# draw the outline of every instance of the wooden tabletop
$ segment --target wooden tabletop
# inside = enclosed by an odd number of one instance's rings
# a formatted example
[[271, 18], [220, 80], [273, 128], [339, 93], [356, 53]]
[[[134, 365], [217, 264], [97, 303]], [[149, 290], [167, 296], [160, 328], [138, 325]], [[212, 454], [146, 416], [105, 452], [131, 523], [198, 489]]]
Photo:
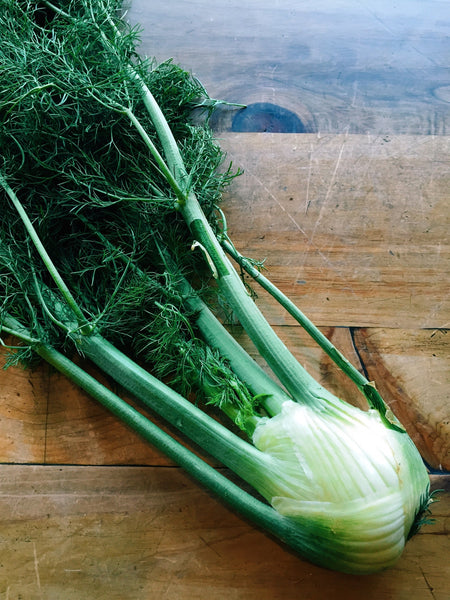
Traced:
[[[408, 430], [430, 468], [433, 489], [447, 489], [432, 511], [436, 520], [411, 540], [397, 566], [381, 574], [361, 578], [338, 574], [308, 564], [240, 518], [48, 366], [29, 371], [14, 367], [0, 373], [0, 600], [57, 600], [244, 599], [448, 600], [449, 596], [449, 495], [450, 443], [448, 393], [450, 379], [449, 224], [449, 50], [444, 33], [450, 16], [448, 4], [437, 0], [424, 3], [417, 0], [371, 3], [342, 0], [338, 2], [249, 0], [243, 7], [235, 0], [151, 2], [132, 0], [128, 18], [144, 26], [142, 51], [160, 59], [172, 57], [200, 78], [212, 96], [249, 105], [244, 111], [223, 108], [213, 122], [218, 140], [235, 166], [244, 171], [228, 191], [223, 203], [232, 239], [242, 254], [266, 260], [267, 273], [377, 387]], [[310, 372], [332, 391], [352, 402], [359, 403], [353, 387], [289, 317], [261, 292], [257, 301], [273, 326]], [[230, 329], [245, 346], [247, 342], [237, 326]]]

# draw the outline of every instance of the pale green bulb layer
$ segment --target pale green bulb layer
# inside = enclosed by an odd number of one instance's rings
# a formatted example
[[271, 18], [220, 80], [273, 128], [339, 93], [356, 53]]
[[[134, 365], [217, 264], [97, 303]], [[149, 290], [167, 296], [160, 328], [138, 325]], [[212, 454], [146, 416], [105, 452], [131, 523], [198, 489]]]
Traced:
[[415, 518], [429, 493], [429, 477], [417, 450], [407, 434], [385, 427], [376, 411], [364, 412], [344, 404], [319, 409], [288, 401], [283, 404], [281, 413], [273, 418], [264, 420], [257, 426], [253, 438], [255, 446], [271, 458], [271, 475], [258, 483], [259, 490], [279, 513], [300, 522], [311, 534], [309, 552], [320, 557], [321, 564], [353, 573], [370, 573], [392, 566], [400, 556]]

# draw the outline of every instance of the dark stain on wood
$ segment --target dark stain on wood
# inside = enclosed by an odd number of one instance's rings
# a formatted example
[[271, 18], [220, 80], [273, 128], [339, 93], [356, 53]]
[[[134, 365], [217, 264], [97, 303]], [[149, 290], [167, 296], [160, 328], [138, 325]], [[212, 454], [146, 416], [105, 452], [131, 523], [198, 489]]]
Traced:
[[292, 111], [281, 106], [267, 102], [256, 102], [237, 112], [232, 121], [231, 130], [234, 132], [258, 132], [281, 133], [306, 133], [306, 127], [298, 116]]

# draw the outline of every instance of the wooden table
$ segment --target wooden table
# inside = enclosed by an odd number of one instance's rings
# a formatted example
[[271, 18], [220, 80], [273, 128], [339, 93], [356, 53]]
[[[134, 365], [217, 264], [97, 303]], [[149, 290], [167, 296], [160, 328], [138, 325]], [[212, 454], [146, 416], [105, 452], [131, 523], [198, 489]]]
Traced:
[[[133, 0], [128, 18], [143, 25], [143, 51], [162, 59], [171, 56], [198, 75], [213, 96], [250, 105], [249, 118], [236, 119], [237, 111], [223, 109], [213, 123], [222, 146], [245, 173], [234, 182], [224, 201], [231, 236], [242, 254], [265, 259], [270, 276], [376, 385], [407, 428], [430, 467], [433, 488], [449, 488], [449, 359], [449, 137], [449, 84], [443, 28], [446, 2], [398, 2], [394, 8], [346, 1], [331, 3], [249, 1], [244, 8], [234, 1], [152, 2]], [[432, 512], [436, 520], [410, 541], [399, 563], [387, 572], [367, 577], [353, 577], [326, 571], [303, 561], [235, 515], [58, 374], [43, 365], [32, 372], [14, 368], [0, 372], [0, 600], [37, 599], [135, 600], [159, 598], [190, 600], [206, 598], [264, 600], [292, 599], [443, 600], [449, 599], [449, 495], [444, 493]], [[356, 402], [354, 387], [337, 372], [328, 359], [263, 292], [257, 301], [275, 328], [313, 375], [342, 397]], [[246, 345], [244, 337], [236, 326], [232, 331]]]

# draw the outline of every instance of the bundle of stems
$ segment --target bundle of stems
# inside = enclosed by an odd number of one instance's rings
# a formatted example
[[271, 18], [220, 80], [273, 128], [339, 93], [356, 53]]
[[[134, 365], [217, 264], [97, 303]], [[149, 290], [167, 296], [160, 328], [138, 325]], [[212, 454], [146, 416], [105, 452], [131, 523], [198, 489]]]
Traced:
[[[428, 473], [415, 446], [376, 389], [262, 273], [257, 262], [241, 256], [228, 236], [225, 216], [219, 206], [222, 193], [238, 173], [223, 167], [224, 157], [209, 129], [208, 117], [217, 104], [194, 77], [170, 61], [160, 64], [138, 56], [138, 31], [122, 20], [119, 0], [4, 1], [0, 21], [0, 140], [1, 144], [0, 187], [3, 191], [0, 241], [1, 331], [22, 341], [11, 349], [9, 363], [31, 363], [36, 355], [51, 363], [246, 517], [318, 565], [352, 573], [371, 573], [395, 564], [407, 540], [424, 521], [431, 500]], [[355, 384], [368, 403], [365, 412], [335, 397], [306, 372], [264, 318], [243, 280], [242, 269], [267, 290], [294, 317]], [[234, 483], [150, 422], [146, 409], [155, 412], [254, 488], [254, 495]], [[138, 412], [71, 361], [74, 350], [89, 359], [138, 400], [143, 410]], [[227, 331], [219, 317], [224, 307], [236, 317], [273, 374], [260, 367]], [[210, 416], [208, 407], [223, 412], [224, 421]], [[191, 118], [200, 109], [204, 120]]]

